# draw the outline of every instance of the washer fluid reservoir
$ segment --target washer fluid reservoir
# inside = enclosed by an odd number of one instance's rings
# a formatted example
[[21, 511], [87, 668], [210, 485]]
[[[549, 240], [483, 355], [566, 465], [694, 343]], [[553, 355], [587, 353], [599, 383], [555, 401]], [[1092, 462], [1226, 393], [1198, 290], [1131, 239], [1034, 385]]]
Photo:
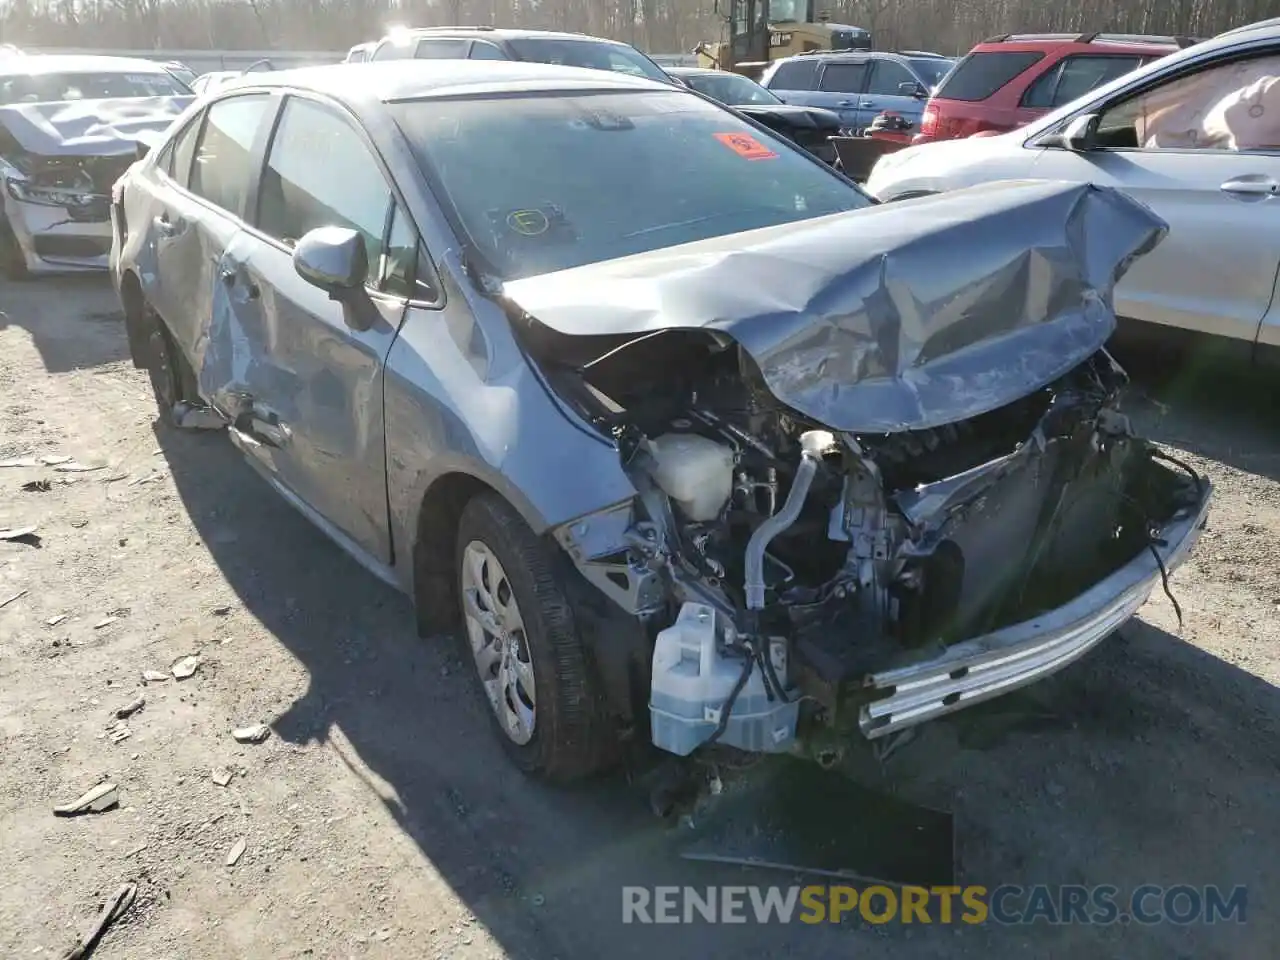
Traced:
[[697, 434], [687, 433], [668, 433], [649, 441], [647, 446], [654, 463], [652, 474], [659, 487], [678, 505], [685, 516], [691, 521], [704, 522], [716, 519], [732, 493], [734, 451], [729, 447]]

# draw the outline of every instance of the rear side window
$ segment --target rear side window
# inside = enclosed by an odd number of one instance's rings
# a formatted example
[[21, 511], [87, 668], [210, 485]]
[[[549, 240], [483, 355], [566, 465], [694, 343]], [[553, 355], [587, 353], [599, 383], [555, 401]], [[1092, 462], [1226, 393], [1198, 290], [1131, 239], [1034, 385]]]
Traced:
[[191, 169], [189, 190], [236, 216], [241, 215], [251, 179], [251, 154], [255, 138], [271, 101], [268, 94], [229, 97], [212, 104], [209, 108]]
[[776, 90], [790, 90], [801, 91], [814, 89], [818, 64], [817, 60], [792, 60], [779, 65], [767, 83], [768, 88]]
[[1067, 57], [1034, 81], [1023, 96], [1022, 105], [1033, 108], [1051, 108], [1070, 102], [1087, 93], [1095, 88], [1134, 70], [1142, 64], [1142, 58], [1135, 56], [1101, 55], [1081, 55]]
[[414, 55], [415, 59], [464, 59], [467, 55], [468, 40], [462, 39], [424, 39], [419, 42]]
[[864, 88], [869, 66], [865, 63], [830, 63], [825, 66], [821, 76], [819, 89], [823, 91], [846, 93], [860, 93]]
[[202, 115], [198, 115], [182, 130], [172, 142], [168, 160], [165, 166], [166, 171], [180, 186], [187, 187], [192, 163], [201, 126]]
[[978, 52], [967, 55], [946, 78], [934, 95], [941, 98], [972, 102], [984, 100], [1044, 57], [1043, 52]]

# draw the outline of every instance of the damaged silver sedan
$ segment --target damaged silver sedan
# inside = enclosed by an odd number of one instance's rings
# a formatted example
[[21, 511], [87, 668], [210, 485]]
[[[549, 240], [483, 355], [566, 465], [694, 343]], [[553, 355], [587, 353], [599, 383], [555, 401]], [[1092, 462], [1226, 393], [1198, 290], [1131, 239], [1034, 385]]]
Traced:
[[143, 60], [103, 56], [49, 55], [15, 58], [0, 65], [0, 273], [14, 280], [37, 274], [107, 269], [111, 240], [109, 209], [112, 185], [136, 159], [141, 145], [160, 135], [193, 98], [190, 91], [162, 65]]
[[1042, 678], [1081, 656], [1125, 622], [1188, 553], [1205, 521], [1211, 486], [1134, 435], [1119, 405], [1126, 377], [1106, 352], [1114, 282], [1164, 235], [1162, 222], [1116, 191], [1052, 183], [1003, 184], [883, 207], [792, 144], [691, 93], [637, 78], [530, 64], [424, 62], [369, 65], [356, 86], [340, 67], [275, 74], [205, 102], [125, 179], [114, 208], [114, 267], [136, 364], [150, 370], [162, 418], [178, 426], [222, 426], [269, 483], [371, 571], [414, 596], [424, 635], [462, 627], [503, 743], [523, 770], [560, 780], [599, 770], [629, 737], [682, 756], [714, 742], [763, 753], [796, 750], [825, 727], [871, 742]]

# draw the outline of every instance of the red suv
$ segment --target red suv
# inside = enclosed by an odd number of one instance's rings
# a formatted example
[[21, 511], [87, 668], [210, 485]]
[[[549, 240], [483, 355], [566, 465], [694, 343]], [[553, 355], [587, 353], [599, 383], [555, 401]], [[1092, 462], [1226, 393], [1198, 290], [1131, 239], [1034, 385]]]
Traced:
[[920, 131], [912, 141], [918, 143], [1009, 131], [1025, 124], [1039, 116], [1145, 64], [1199, 41], [1189, 38], [1104, 34], [1024, 34], [996, 36], [978, 44], [944, 78], [924, 108]]

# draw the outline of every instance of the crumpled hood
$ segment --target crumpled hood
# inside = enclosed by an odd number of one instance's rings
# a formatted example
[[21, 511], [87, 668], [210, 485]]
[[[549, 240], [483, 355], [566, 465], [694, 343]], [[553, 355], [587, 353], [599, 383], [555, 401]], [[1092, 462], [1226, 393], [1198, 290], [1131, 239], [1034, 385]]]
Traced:
[[0, 106], [0, 125], [6, 127], [24, 151], [45, 156], [110, 156], [132, 152], [137, 141], [151, 142], [167, 129], [173, 121], [195, 98], [190, 96], [43, 102]]
[[823, 108], [798, 106], [785, 104], [751, 104], [734, 106], [733, 109], [769, 125], [769, 118], [778, 118], [792, 128], [828, 129], [835, 131], [841, 128], [841, 120], [837, 113]]
[[506, 283], [502, 294], [537, 322], [566, 335], [640, 335], [664, 329], [716, 329], [735, 339], [755, 361], [771, 393], [792, 408], [832, 429], [855, 432], [889, 432], [930, 427], [969, 418], [1012, 402], [1064, 374], [1103, 345], [1115, 328], [1112, 289], [1134, 258], [1155, 247], [1168, 227], [1145, 206], [1110, 188], [1042, 181], [994, 183], [945, 194], [678, 246]]

